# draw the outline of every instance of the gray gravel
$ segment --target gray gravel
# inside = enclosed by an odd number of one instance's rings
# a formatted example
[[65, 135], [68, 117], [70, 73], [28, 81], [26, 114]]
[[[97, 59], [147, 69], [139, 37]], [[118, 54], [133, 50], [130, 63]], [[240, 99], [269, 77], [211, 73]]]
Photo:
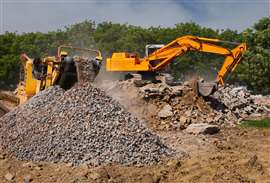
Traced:
[[129, 113], [118, 103], [99, 89], [95, 88], [90, 83], [86, 83], [75, 86], [66, 92], [58, 87], [53, 87], [41, 92], [31, 99], [25, 104], [15, 109], [0, 119], [0, 150], [8, 151], [20, 159], [25, 160], [43, 161], [64, 162], [70, 162], [76, 164], [86, 163], [92, 165], [110, 164], [114, 163], [127, 164], [152, 164], [171, 154], [172, 150], [162, 143], [159, 137], [150, 130], [136, 118]]

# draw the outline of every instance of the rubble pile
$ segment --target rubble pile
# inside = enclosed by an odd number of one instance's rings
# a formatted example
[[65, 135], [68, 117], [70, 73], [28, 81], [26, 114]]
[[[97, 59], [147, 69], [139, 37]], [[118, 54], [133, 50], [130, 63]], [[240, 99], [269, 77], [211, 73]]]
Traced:
[[172, 150], [162, 143], [159, 137], [150, 130], [136, 118], [128, 112], [117, 102], [107, 95], [101, 90], [88, 83], [77, 85], [66, 92], [57, 87], [52, 87], [39, 93], [28, 101], [25, 105], [20, 106], [9, 113], [0, 119], [0, 149], [11, 153], [20, 159], [25, 160], [41, 161], [68, 162], [76, 164], [87, 163], [85, 164], [96, 165], [116, 163], [127, 164], [152, 164], [171, 154]]
[[151, 125], [156, 129], [185, 129], [189, 125], [193, 123], [201, 123], [216, 124], [220, 126], [229, 125], [233, 125], [245, 118], [252, 116], [261, 116], [269, 112], [266, 107], [263, 106], [254, 102], [256, 97], [243, 87], [239, 87], [227, 86], [219, 89], [213, 96], [206, 98], [199, 97], [193, 93], [192, 89], [187, 85], [189, 84], [178, 86], [167, 86], [163, 84], [157, 84], [155, 85], [147, 86], [140, 88], [140, 95], [142, 95], [143, 99], [158, 106], [159, 110], [156, 116], [157, 120]]
[[[140, 105], [141, 110], [149, 111], [147, 106], [155, 106], [155, 114], [148, 116], [138, 113], [137, 116], [146, 116], [146, 120], [151, 128], [155, 130], [182, 130], [187, 128], [190, 124], [205, 123], [213, 125], [218, 125], [219, 127], [236, 125], [241, 120], [255, 116], [260, 116], [269, 115], [269, 109], [259, 103], [254, 102], [258, 100], [258, 96], [254, 95], [249, 91], [243, 87], [228, 86], [221, 88], [213, 95], [207, 98], [203, 98], [196, 95], [192, 90], [190, 82], [184, 82], [180, 85], [174, 86], [167, 86], [164, 82], [155, 84], [149, 84], [142, 87], [135, 87], [131, 79], [125, 81], [121, 81], [114, 83], [113, 87], [106, 89], [107, 93], [111, 94], [117, 91], [119, 96], [117, 97], [127, 101], [130, 97], [131, 93], [136, 93], [136, 96], [131, 97], [140, 101], [139, 103], [144, 103], [144, 105]], [[130, 106], [129, 104], [130, 111], [136, 111], [132, 108], [138, 108], [138, 106]], [[125, 105], [126, 101], [122, 104]]]
[[233, 87], [232, 85], [228, 85], [228, 86], [222, 88], [215, 93], [213, 97], [224, 104], [226, 106], [227, 110], [229, 110], [234, 114], [235, 114], [237, 118], [244, 118], [249, 116], [250, 115], [260, 115], [266, 112], [267, 112], [267, 108], [264, 106], [257, 103], [256, 102], [256, 95], [252, 95], [251, 92], [244, 87]]

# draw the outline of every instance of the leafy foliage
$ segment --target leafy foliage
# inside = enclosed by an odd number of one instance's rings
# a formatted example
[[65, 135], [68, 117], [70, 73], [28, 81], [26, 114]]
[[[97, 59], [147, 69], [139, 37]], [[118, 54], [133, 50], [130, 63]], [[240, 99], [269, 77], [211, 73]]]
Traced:
[[246, 54], [245, 58], [243, 62], [239, 67], [237, 71], [234, 75], [234, 79], [242, 83], [246, 84], [249, 88], [258, 93], [262, 93], [269, 94], [270, 92], [270, 17], [265, 17], [258, 21], [253, 27], [242, 32], [239, 36], [241, 41], [247, 42], [248, 46], [248, 50]]
[[264, 118], [266, 119], [258, 120], [251, 120], [243, 121], [241, 124], [242, 127], [249, 127], [264, 128], [269, 128], [270, 126], [270, 118]]

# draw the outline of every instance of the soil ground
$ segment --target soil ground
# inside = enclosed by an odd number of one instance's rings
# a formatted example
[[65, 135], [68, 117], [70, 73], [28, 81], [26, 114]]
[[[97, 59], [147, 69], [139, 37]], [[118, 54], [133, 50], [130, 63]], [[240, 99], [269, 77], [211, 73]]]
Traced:
[[[0, 182], [24, 182], [24, 178], [31, 178], [30, 180], [37, 183], [44, 182], [65, 182], [69, 183], [82, 182], [94, 182], [137, 183], [141, 182], [150, 183], [163, 183], [168, 182], [172, 183], [187, 182], [212, 182], [223, 183], [228, 182], [232, 183], [239, 182], [270, 182], [270, 129], [262, 129], [236, 127], [228, 129], [222, 129], [221, 132], [213, 136], [197, 136], [186, 134], [183, 132], [173, 133], [175, 132], [168, 132], [159, 135], [164, 137], [166, 142], [178, 150], [186, 150], [187, 156], [166, 161], [157, 165], [137, 167], [138, 166], [123, 166], [115, 165], [103, 167], [88, 167], [87, 165], [73, 166], [70, 164], [48, 163], [40, 163], [26, 162], [18, 160], [3, 154], [1, 155], [0, 166]], [[9, 173], [15, 176], [12, 181], [7, 181], [5, 177]]]

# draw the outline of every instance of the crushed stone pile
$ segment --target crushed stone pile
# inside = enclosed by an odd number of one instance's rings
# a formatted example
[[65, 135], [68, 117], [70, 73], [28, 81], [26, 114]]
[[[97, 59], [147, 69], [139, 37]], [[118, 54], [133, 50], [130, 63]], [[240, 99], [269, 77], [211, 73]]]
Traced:
[[156, 134], [155, 134], [136, 118], [128, 112], [117, 102], [107, 95], [101, 90], [88, 83], [77, 85], [66, 92], [58, 87], [51, 87], [39, 93], [28, 101], [23, 105], [16, 108], [1, 118], [0, 119], [0, 150], [7, 151], [14, 155], [18, 158], [23, 160], [65, 162], [70, 162], [74, 164], [79, 164], [83, 163], [93, 165], [101, 165], [117, 163], [124, 164], [134, 164], [138, 165], [145, 164], [153, 164], [172, 154], [172, 150], [165, 145]]

